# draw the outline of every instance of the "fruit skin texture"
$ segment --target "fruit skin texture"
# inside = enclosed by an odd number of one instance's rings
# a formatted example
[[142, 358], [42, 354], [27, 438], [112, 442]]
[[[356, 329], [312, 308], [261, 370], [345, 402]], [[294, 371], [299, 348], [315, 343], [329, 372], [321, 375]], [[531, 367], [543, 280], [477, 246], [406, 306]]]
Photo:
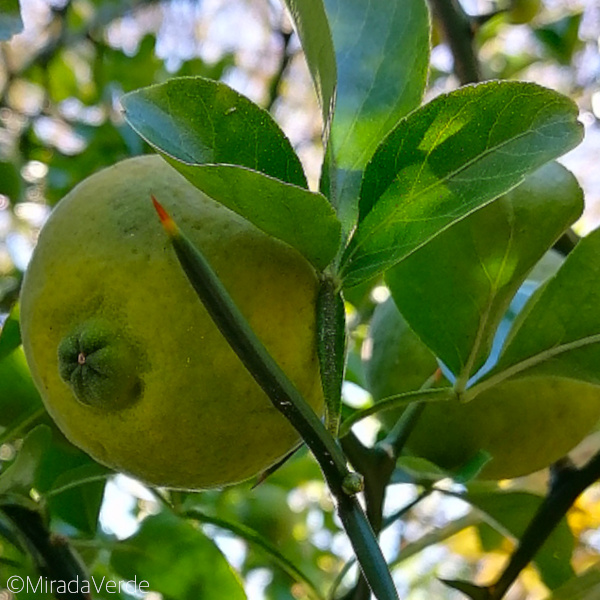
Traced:
[[[507, 381], [486, 391], [466, 404], [455, 400], [428, 404], [407, 442], [407, 450], [450, 470], [458, 468], [475, 455], [479, 449], [488, 451], [494, 458], [482, 469], [481, 478], [493, 480], [517, 477], [545, 468], [566, 454], [590, 432], [600, 417], [600, 388], [586, 383], [555, 377], [529, 377]], [[371, 357], [364, 365], [369, 389], [376, 401], [392, 395], [419, 388], [438, 366], [435, 357], [408, 326], [391, 299], [377, 307], [373, 316], [369, 340]], [[381, 422], [388, 428], [394, 424], [400, 413], [393, 410], [380, 413]], [[439, 385], [448, 386], [448, 380]]]
[[[316, 349], [315, 316], [317, 277], [312, 267], [297, 251], [258, 230], [250, 223], [198, 191], [159, 156], [145, 156], [123, 161], [84, 180], [60, 202], [42, 231], [22, 286], [21, 321], [24, 348], [34, 379], [49, 412], [68, 438], [100, 462], [151, 484], [186, 489], [200, 489], [223, 486], [250, 478], [278, 460], [297, 444], [300, 438], [252, 378], [216, 327], [190, 285], [161, 226], [150, 199], [153, 193], [192, 241], [201, 249], [261, 340], [318, 414], [323, 406]], [[122, 402], [79, 402], [71, 386], [61, 378], [58, 351], [64, 339], [81, 339], [81, 330], [88, 324], [106, 326], [115, 335], [111, 348], [125, 348], [138, 385], [134, 389], [126, 384], [127, 398]]]

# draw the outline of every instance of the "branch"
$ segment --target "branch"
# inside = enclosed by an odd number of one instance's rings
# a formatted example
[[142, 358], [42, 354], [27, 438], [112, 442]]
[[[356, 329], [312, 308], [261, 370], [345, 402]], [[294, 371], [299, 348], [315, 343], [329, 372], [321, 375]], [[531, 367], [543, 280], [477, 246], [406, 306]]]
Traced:
[[277, 70], [270, 82], [269, 87], [266, 108], [269, 112], [272, 110], [274, 104], [278, 98], [282, 80], [293, 54], [288, 50], [293, 33], [292, 29], [288, 31], [281, 28], [276, 31], [281, 40], [282, 45], [281, 56]]
[[429, 0], [432, 11], [442, 30], [444, 37], [450, 48], [454, 59], [454, 71], [462, 85], [480, 81], [480, 67], [474, 46], [475, 22], [462, 8], [458, 0]]
[[568, 461], [559, 461], [553, 469], [550, 490], [523, 534], [516, 549], [504, 570], [493, 585], [479, 586], [463, 581], [443, 581], [451, 587], [459, 590], [474, 600], [501, 600], [515, 581], [523, 569], [529, 564], [553, 531], [583, 492], [600, 478], [600, 451], [581, 468], [576, 468]]
[[549, 495], [544, 500], [522, 537], [518, 547], [512, 556], [507, 566], [496, 582], [490, 588], [491, 593], [490, 600], [500, 600], [514, 582], [519, 574], [530, 562], [554, 529], [565, 516], [577, 499], [586, 489], [600, 478], [600, 451], [582, 467], [578, 469], [568, 465], [555, 472]]

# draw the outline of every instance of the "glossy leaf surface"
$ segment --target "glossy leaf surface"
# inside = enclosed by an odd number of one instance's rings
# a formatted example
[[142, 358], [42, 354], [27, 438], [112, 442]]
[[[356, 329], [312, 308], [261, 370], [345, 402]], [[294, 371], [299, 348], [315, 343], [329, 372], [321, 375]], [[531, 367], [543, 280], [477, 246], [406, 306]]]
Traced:
[[457, 377], [466, 379], [481, 366], [490, 352], [496, 330], [513, 296], [531, 269], [566, 228], [580, 216], [583, 208], [583, 194], [574, 177], [564, 167], [552, 162], [532, 174], [520, 185], [501, 198], [470, 215], [445, 231], [386, 273], [386, 280], [398, 307], [412, 328]]
[[295, 185], [306, 187], [306, 180], [300, 161], [287, 138], [269, 114], [244, 96], [222, 83], [199, 77], [183, 77], [172, 79], [163, 84], [146, 87], [126, 95], [121, 100], [127, 120], [138, 133], [152, 145], [168, 155], [188, 164], [227, 164], [243, 166]]
[[576, 379], [600, 385], [598, 366], [600, 359], [600, 251], [600, 228], [582, 239], [565, 261], [560, 269], [530, 301], [525, 307], [508, 339], [497, 365], [472, 391], [476, 393], [506, 378], [549, 374]]
[[490, 82], [463, 88], [438, 97], [402, 120], [381, 145], [366, 169], [361, 191], [359, 225], [343, 257], [341, 270], [346, 286], [350, 287], [391, 267], [454, 223], [516, 186], [529, 173], [573, 147], [581, 140], [582, 128], [577, 121], [578, 108], [566, 97], [535, 84], [518, 82]]
[[123, 100], [127, 119], [138, 133], [165, 156], [171, 164], [206, 194], [239, 214], [267, 233], [284, 241], [297, 249], [318, 268], [326, 267], [339, 247], [340, 224], [325, 197], [305, 189], [306, 181], [298, 158], [287, 139], [268, 113], [224, 84], [196, 77], [174, 79], [162, 85], [148, 87], [125, 96]]
[[167, 160], [190, 181], [212, 198], [244, 217], [260, 229], [294, 247], [302, 254], [318, 269], [324, 268], [334, 258], [340, 243], [340, 224], [333, 209], [324, 196], [280, 181], [246, 168], [227, 165], [211, 165], [203, 166], [189, 165], [169, 159]]
[[296, 30], [301, 41], [306, 61], [314, 83], [322, 113], [324, 128], [324, 137], [326, 140], [329, 130], [335, 101], [336, 83], [336, 65], [335, 54], [329, 25], [324, 5], [322, 0], [283, 0], [292, 18]]
[[330, 143], [333, 153], [334, 179], [340, 218], [346, 225], [355, 222], [357, 215], [357, 203], [362, 171], [378, 145], [402, 117], [420, 105], [426, 84], [429, 61], [429, 17], [425, 0], [325, 0], [335, 47], [338, 75], [338, 87]]
[[246, 598], [239, 580], [214, 543], [198, 528], [172, 514], [164, 512], [144, 520], [140, 529], [134, 536], [125, 540], [113, 550], [111, 557], [111, 566], [119, 575], [127, 580], [132, 580], [137, 576], [138, 586], [141, 580], [148, 582], [150, 590], [158, 592], [167, 598], [176, 598], [180, 600], [196, 600], [200, 598], [208, 600], [220, 600], [224, 599], [239, 600]]

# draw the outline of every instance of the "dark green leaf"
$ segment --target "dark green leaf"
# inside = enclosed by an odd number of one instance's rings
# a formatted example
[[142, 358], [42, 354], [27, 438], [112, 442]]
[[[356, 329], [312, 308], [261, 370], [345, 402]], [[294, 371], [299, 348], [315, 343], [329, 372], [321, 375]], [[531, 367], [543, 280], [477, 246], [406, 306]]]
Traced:
[[518, 319], [495, 368], [479, 383], [472, 388], [473, 395], [507, 378], [535, 375], [553, 375], [576, 379], [599, 385], [600, 377], [598, 366], [600, 359], [600, 251], [600, 228], [581, 240], [558, 272], [528, 303]]
[[[190, 517], [197, 520], [202, 523], [208, 523], [229, 531], [240, 538], [259, 548], [281, 569], [291, 577], [306, 587], [306, 593], [308, 598], [319, 600], [322, 597], [318, 590], [308, 576], [280, 552], [276, 546], [258, 532], [242, 524], [207, 515], [198, 510], [190, 509], [185, 514]], [[265, 505], [260, 508], [265, 511]], [[262, 517], [268, 519], [268, 514]], [[268, 508], [273, 511], [273, 506]]]
[[473, 600], [491, 600], [491, 595], [488, 588], [476, 585], [465, 581], [457, 580], [450, 580], [442, 579], [441, 581], [448, 586], [461, 592]]
[[358, 195], [362, 171], [378, 145], [402, 117], [420, 105], [426, 84], [429, 61], [429, 18], [425, 0], [325, 0], [336, 53], [338, 80], [335, 109], [330, 140], [334, 167], [339, 170], [334, 186], [338, 197], [337, 204], [340, 218], [348, 228], [356, 221]]
[[145, 519], [138, 533], [117, 545], [112, 552], [110, 564], [117, 574], [128, 580], [147, 581], [151, 590], [161, 593], [165, 597], [180, 600], [221, 600], [225, 598], [229, 600], [246, 599], [239, 580], [214, 543], [192, 524], [169, 513], [164, 512]]
[[16, 303], [11, 310], [9, 315], [3, 324], [0, 330], [0, 362], [17, 348], [21, 345], [21, 338], [19, 322], [19, 307]]
[[287, 138], [269, 114], [248, 99], [224, 84], [200, 77], [185, 77], [172, 79], [163, 84], [147, 87], [125, 95], [121, 100], [127, 120], [137, 132], [153, 146], [162, 152], [184, 163], [199, 165], [219, 164], [243, 166], [297, 186], [306, 187], [306, 179], [299, 159]]
[[391, 267], [454, 223], [516, 186], [526, 175], [575, 146], [582, 138], [582, 126], [576, 120], [578, 112], [576, 105], [564, 96], [534, 84], [518, 82], [489, 82], [462, 88], [439, 97], [402, 120], [377, 150], [366, 170], [361, 190], [359, 224], [342, 260], [341, 273], [348, 288]]
[[593, 565], [577, 577], [570, 580], [562, 586], [554, 591], [546, 600], [597, 600], [600, 596], [600, 569], [597, 565]]
[[[495, 527], [502, 533], [519, 540], [544, 498], [527, 492], [480, 492], [472, 491], [465, 494], [464, 499], [490, 517], [490, 524]], [[534, 563], [538, 569], [545, 584], [552, 590], [575, 576], [570, 562], [574, 546], [574, 539], [567, 522], [563, 519], [552, 533], [534, 558]]]
[[0, 360], [0, 431], [4, 428], [10, 429], [32, 414], [43, 410], [41, 399], [31, 377], [22, 348], [17, 348]]
[[4, 494], [8, 492], [15, 493], [21, 493], [28, 496], [30, 491], [33, 486], [45, 452], [51, 443], [52, 436], [50, 428], [45, 425], [40, 425], [30, 432], [24, 440], [15, 460], [7, 469], [0, 474], [0, 495]]
[[23, 23], [21, 17], [18, 0], [0, 0], [0, 42], [8, 40], [14, 35], [21, 32], [23, 29]]
[[402, 314], [412, 328], [458, 378], [460, 387], [464, 387], [468, 378], [484, 363], [491, 349], [496, 330], [513, 296], [531, 269], [566, 228], [579, 217], [583, 209], [583, 194], [574, 177], [562, 166], [552, 163], [538, 170], [512, 191], [449, 228], [386, 273], [386, 281]]
[[534, 28], [533, 32], [535, 36], [543, 45], [550, 55], [564, 65], [570, 65], [575, 51], [582, 44], [579, 38], [579, 30], [583, 15], [580, 13], [575, 13], [561, 18], [553, 22], [547, 23], [539, 27]]
[[19, 201], [22, 190], [22, 181], [18, 170], [12, 162], [0, 161], [0, 194], [6, 195], [14, 202]]
[[212, 198], [244, 217], [260, 229], [294, 247], [302, 254], [318, 269], [322, 269], [330, 263], [339, 248], [340, 240], [340, 225], [331, 206], [323, 196], [305, 189], [279, 181], [261, 173], [245, 168], [228, 165], [209, 165], [203, 166], [189, 165], [169, 159], [170, 163], [195, 185]]
[[44, 498], [52, 516], [74, 527], [84, 534], [92, 536], [96, 533], [99, 514], [107, 476], [113, 472], [96, 462], [86, 454], [72, 445], [55, 431], [54, 442], [45, 452], [40, 469], [36, 476], [35, 487]]
[[313, 80], [322, 112], [324, 127], [324, 139], [326, 140], [329, 132], [335, 99], [336, 81], [336, 63], [331, 33], [324, 5], [322, 0], [283, 0], [291, 16], [302, 45], [307, 64]]

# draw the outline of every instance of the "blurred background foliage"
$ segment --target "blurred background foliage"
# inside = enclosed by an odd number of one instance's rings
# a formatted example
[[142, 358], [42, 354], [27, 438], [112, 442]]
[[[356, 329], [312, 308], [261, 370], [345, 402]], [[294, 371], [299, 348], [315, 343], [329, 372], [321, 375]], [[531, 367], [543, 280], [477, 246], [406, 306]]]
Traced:
[[[54, 204], [80, 180], [104, 166], [151, 149], [125, 124], [118, 101], [123, 93], [179, 75], [199, 75], [222, 80], [271, 111], [302, 158], [312, 189], [317, 185], [321, 157], [319, 112], [300, 46], [280, 2], [271, 0], [22, 0], [23, 32], [0, 44], [0, 326], [4, 324], [0, 341], [0, 494], [22, 489], [50, 520], [31, 529], [32, 539], [16, 539], [12, 528], [32, 507], [0, 519], [0, 600], [10, 600], [11, 594], [3, 587], [8, 573], [34, 574], [44, 558], [30, 558], [29, 545], [44, 539], [48, 529], [69, 537], [73, 549], [95, 575], [118, 579], [138, 575], [150, 581], [152, 589], [166, 598], [198, 598], [199, 581], [213, 581], [218, 598], [236, 598], [240, 577], [249, 599], [322, 598], [321, 590], [350, 587], [357, 568], [349, 563], [346, 578], [337, 575], [352, 555], [315, 462], [304, 450], [254, 490], [250, 484], [199, 494], [155, 492], [124, 476], [110, 474], [64, 440], [55, 428], [37, 428], [21, 441], [34, 424], [47, 421], [19, 348], [15, 314], [10, 317], [36, 236]], [[587, 133], [583, 144], [561, 160], [576, 174], [587, 196], [587, 209], [576, 229], [583, 234], [600, 224], [600, 5], [594, 0], [464, 0], [463, 6], [478, 24], [475, 40], [484, 78], [515, 78], [534, 81], [563, 92], [578, 102]], [[441, 585], [437, 578], [462, 578], [486, 583], [499, 570], [515, 543], [509, 538], [524, 525], [515, 523], [514, 506], [508, 501], [481, 511], [452, 496], [453, 485], [438, 481], [438, 492], [423, 484], [423, 471], [412, 477], [409, 471], [389, 489], [385, 514], [403, 514], [383, 532], [382, 542], [403, 599], [462, 597]], [[575, 550], [561, 566], [586, 575], [600, 598], [600, 486], [589, 488], [571, 511], [561, 545], [572, 538]], [[375, 304], [387, 298], [386, 289], [372, 285], [353, 290], [347, 301], [352, 344], [345, 393], [347, 404], [361, 405], [369, 400], [361, 389], [360, 349], [367, 332], [365, 323]], [[451, 53], [435, 25], [428, 97], [456, 87]], [[524, 572], [507, 597], [514, 599], [571, 598], [570, 591], [549, 593], [548, 574], [540, 563]], [[530, 492], [532, 507], [520, 507], [523, 523], [534, 512], [536, 495], [545, 492], [546, 472], [511, 482], [506, 492]], [[599, 435], [592, 435], [572, 455], [580, 462], [600, 446]], [[369, 419], [356, 430], [365, 441], [376, 439], [379, 424]], [[136, 549], [153, 542], [162, 550], [151, 560], [142, 561]], [[193, 568], [175, 570], [182, 548], [193, 558]], [[173, 512], [190, 517], [194, 525], [159, 516]], [[213, 539], [237, 575], [221, 563], [223, 557], [207, 539]]]

